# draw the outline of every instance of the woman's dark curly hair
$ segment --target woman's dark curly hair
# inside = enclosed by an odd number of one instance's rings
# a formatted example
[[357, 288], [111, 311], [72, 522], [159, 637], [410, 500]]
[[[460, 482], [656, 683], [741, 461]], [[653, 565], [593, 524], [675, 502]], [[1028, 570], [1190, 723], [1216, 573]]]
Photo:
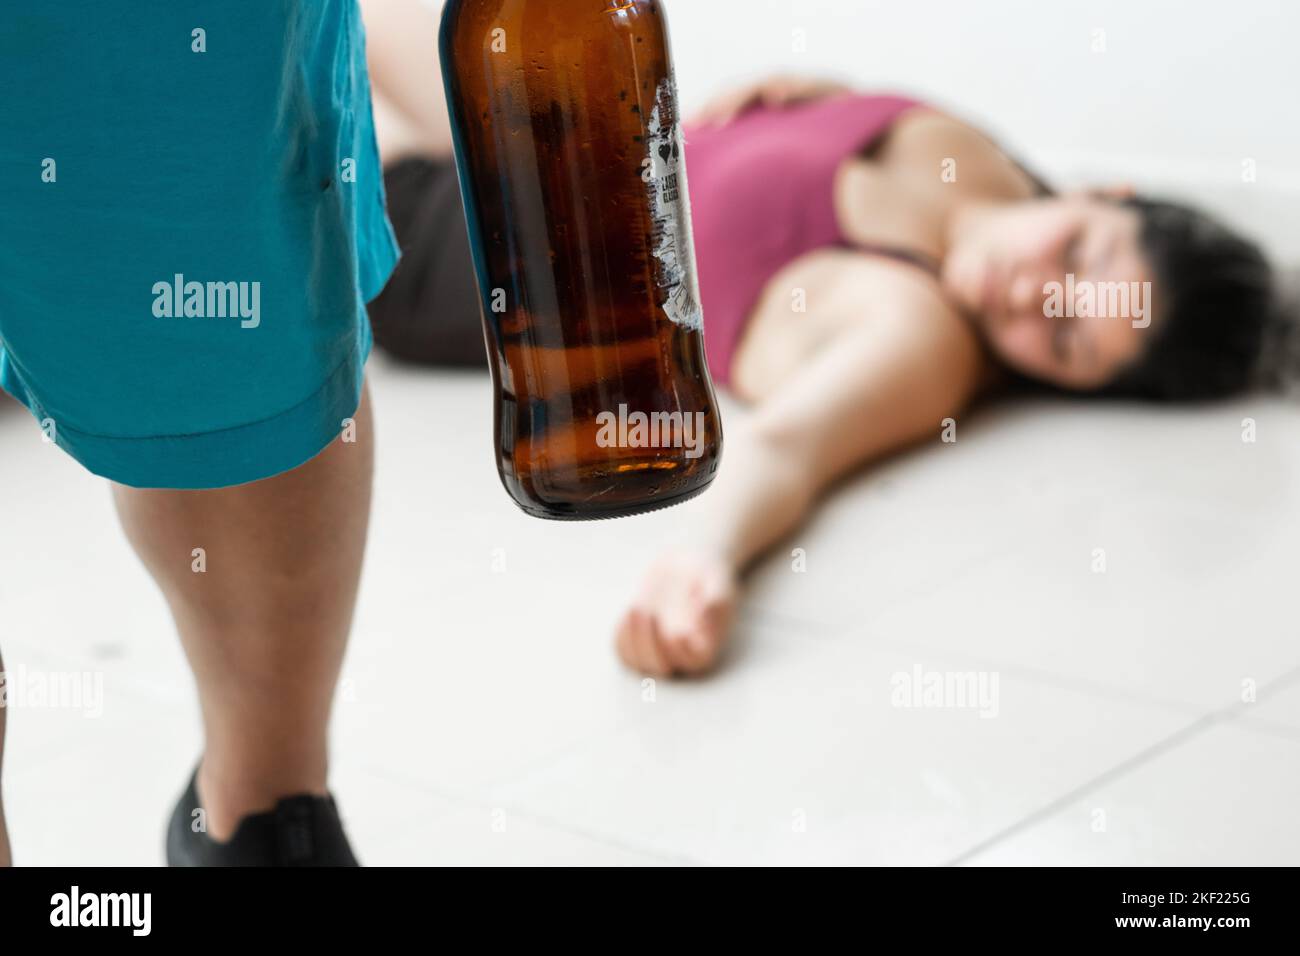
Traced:
[[1259, 247], [1200, 212], [1180, 204], [1133, 197], [1121, 201], [1141, 219], [1141, 244], [1153, 271], [1154, 320], [1150, 328], [1151, 340], [1141, 357], [1101, 390], [1101, 394], [1161, 401], [1191, 401], [1219, 399], [1244, 391], [1260, 383], [1261, 361], [1280, 324], [1285, 324], [1276, 292], [1272, 267]]

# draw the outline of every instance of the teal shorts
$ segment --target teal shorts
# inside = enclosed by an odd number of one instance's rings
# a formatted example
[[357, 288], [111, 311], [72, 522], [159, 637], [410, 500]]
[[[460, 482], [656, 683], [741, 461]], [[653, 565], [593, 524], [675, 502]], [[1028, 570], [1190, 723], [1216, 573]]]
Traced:
[[296, 468], [324, 450], [358, 406], [371, 339], [365, 304], [382, 290], [399, 254], [386, 214], [381, 168], [375, 141], [362, 26], [355, 0], [132, 0], [60, 0], [6, 5], [0, 13], [0, 385], [29, 407], [46, 434], [92, 472], [133, 487], [204, 489], [243, 484]]

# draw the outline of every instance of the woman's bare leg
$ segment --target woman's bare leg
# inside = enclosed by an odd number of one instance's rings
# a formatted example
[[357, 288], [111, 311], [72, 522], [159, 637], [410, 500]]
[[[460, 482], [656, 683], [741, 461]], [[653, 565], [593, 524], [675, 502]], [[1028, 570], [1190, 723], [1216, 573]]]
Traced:
[[[367, 394], [356, 414], [355, 442], [337, 439], [314, 460], [287, 474], [245, 486], [213, 491], [141, 491], [118, 486], [113, 491], [126, 534], [168, 600], [197, 682], [206, 742], [197, 783], [212, 839], [227, 840], [243, 816], [273, 808], [279, 797], [327, 793], [327, 731], [332, 701], [352, 621], [369, 521], [374, 449], [372, 416]], [[197, 570], [195, 551], [201, 549], [205, 570]]]
[[439, 59], [437, 13], [418, 0], [360, 0], [367, 33], [367, 54], [375, 104], [376, 126], [381, 155], [386, 166], [408, 156], [439, 158], [451, 156], [453, 147]]

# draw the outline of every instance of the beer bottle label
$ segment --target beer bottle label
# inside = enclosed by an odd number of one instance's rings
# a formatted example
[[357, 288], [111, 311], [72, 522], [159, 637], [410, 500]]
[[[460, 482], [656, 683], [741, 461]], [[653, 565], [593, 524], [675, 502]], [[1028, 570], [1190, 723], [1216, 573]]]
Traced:
[[683, 138], [678, 113], [675, 79], [670, 76], [662, 80], [657, 89], [656, 103], [649, 120], [646, 139], [649, 150], [646, 166], [653, 172], [646, 186], [654, 223], [650, 246], [656, 262], [656, 283], [664, 299], [662, 307], [671, 321], [689, 330], [701, 330], [703, 321], [693, 242]]

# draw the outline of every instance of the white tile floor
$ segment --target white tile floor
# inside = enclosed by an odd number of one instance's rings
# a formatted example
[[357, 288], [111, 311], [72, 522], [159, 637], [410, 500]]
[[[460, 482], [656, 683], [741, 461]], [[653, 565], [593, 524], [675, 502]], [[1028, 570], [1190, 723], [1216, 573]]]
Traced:
[[[989, 412], [960, 426], [958, 444], [928, 448], [851, 483], [790, 546], [806, 549], [806, 574], [780, 555], [758, 571], [730, 666], [710, 681], [647, 687], [613, 659], [610, 624], [658, 545], [691, 516], [688, 508], [619, 523], [556, 525], [523, 518], [500, 491], [491, 461], [487, 381], [395, 369], [373, 366], [382, 447], [371, 559], [337, 713], [335, 788], [362, 857], [370, 864], [948, 863], [1300, 863], [1300, 635], [1292, 590], [1300, 552], [1300, 410], [1262, 399], [1178, 413], [1049, 402]], [[163, 819], [199, 747], [190, 681], [163, 606], [117, 530], [105, 488], [47, 445], [24, 412], [0, 406], [0, 643], [11, 674], [85, 673], [102, 682], [102, 716], [29, 704], [11, 709], [5, 795], [19, 861], [34, 864], [160, 863]], [[983, 708], [898, 706], [899, 675], [979, 675], [998, 684]], [[1258, 442], [1240, 440], [1244, 417], [1257, 419]], [[1106, 572], [1093, 572], [1097, 548], [1105, 550]]]

